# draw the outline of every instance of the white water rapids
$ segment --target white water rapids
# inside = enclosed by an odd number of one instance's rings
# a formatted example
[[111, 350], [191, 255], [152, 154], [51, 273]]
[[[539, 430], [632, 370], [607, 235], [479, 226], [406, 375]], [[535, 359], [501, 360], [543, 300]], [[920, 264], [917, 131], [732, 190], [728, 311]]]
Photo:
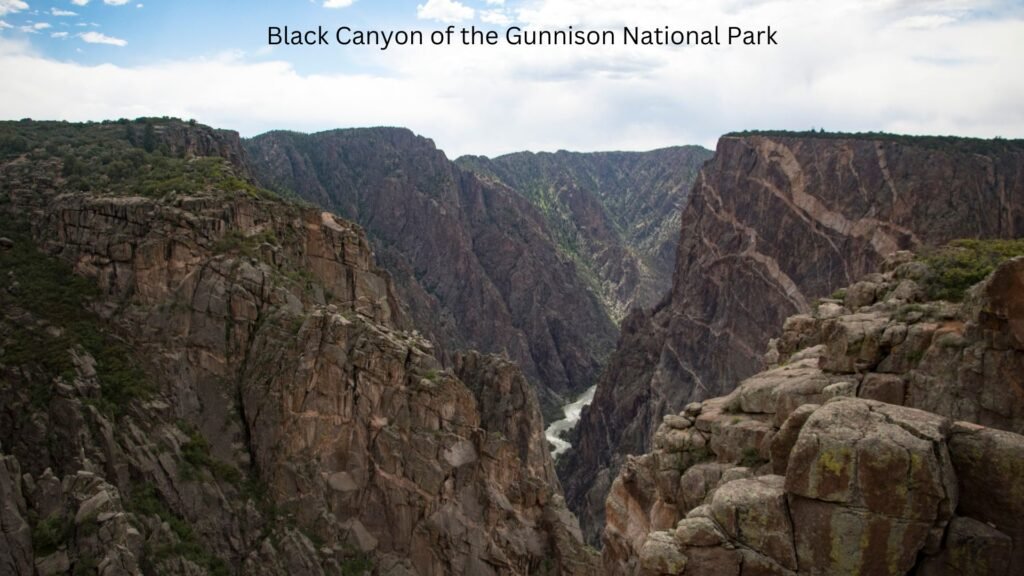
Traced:
[[578, 423], [583, 408], [592, 402], [596, 389], [596, 384], [588, 389], [574, 401], [563, 406], [563, 412], [565, 417], [550, 424], [545, 431], [546, 438], [554, 447], [551, 457], [556, 458], [561, 454], [571, 448], [571, 444], [559, 436], [572, 429]]

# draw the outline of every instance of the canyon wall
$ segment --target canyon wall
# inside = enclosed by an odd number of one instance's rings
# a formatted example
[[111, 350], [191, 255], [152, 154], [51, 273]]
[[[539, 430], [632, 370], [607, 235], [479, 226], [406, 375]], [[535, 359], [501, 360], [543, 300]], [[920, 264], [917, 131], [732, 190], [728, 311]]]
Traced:
[[618, 346], [600, 380], [594, 402], [583, 414], [571, 456], [558, 463], [566, 493], [590, 541], [596, 542], [602, 527], [605, 496], [626, 455], [647, 452], [662, 416], [679, 410], [687, 403], [724, 394], [763, 367], [760, 356], [770, 337], [777, 336], [787, 316], [810, 310], [816, 298], [826, 296], [876, 268], [887, 255], [899, 249], [935, 246], [960, 237], [1016, 237], [1024, 234], [1024, 145], [1017, 141], [882, 136], [792, 135], [771, 133], [731, 135], [721, 138], [714, 159], [703, 168], [682, 214], [681, 234], [672, 289], [652, 310], [630, 314], [623, 322]]

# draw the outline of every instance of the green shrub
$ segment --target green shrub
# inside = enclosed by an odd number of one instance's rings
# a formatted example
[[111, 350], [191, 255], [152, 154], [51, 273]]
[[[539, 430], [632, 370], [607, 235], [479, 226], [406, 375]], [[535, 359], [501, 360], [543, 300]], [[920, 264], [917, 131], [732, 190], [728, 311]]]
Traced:
[[32, 530], [32, 543], [34, 552], [37, 557], [43, 557], [55, 552], [71, 538], [74, 525], [71, 521], [59, 515], [53, 515], [36, 523]]
[[764, 461], [755, 447], [748, 447], [743, 449], [739, 463], [740, 466], [751, 468], [754, 468], [762, 464]]
[[965, 239], [954, 241], [944, 247], [924, 253], [920, 258], [930, 267], [922, 282], [930, 299], [960, 302], [969, 288], [986, 278], [999, 264], [1011, 258], [1024, 255], [1024, 239], [1004, 240], [990, 240]]
[[192, 480], [199, 479], [200, 470], [208, 470], [216, 478], [237, 486], [241, 484], [241, 474], [236, 467], [212, 457], [208, 440], [197, 430], [186, 431], [191, 438], [181, 447], [182, 456], [186, 465], [181, 469], [185, 478]]

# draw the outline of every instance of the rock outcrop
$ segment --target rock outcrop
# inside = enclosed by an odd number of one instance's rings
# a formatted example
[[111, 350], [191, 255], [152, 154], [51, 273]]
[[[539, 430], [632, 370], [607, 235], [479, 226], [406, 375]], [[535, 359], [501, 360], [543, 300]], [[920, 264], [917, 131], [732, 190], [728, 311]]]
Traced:
[[465, 156], [456, 161], [459, 166], [474, 172], [484, 179], [495, 180], [517, 191], [539, 209], [563, 252], [571, 256], [594, 287], [615, 320], [619, 321], [634, 307], [650, 308], [669, 290], [677, 251], [680, 212], [701, 165], [712, 157], [711, 151], [694, 145], [643, 152], [555, 153], [518, 153], [492, 158]]
[[[141, 152], [121, 124], [81, 125], [7, 124], [29, 147], [0, 156], [0, 235], [10, 240], [0, 252], [5, 280], [0, 299], [0, 570], [13, 574], [97, 573], [102, 574], [591, 574], [597, 558], [583, 546], [578, 524], [564, 503], [543, 438], [542, 420], [534, 390], [515, 366], [500, 358], [469, 352], [455, 358], [457, 373], [443, 367], [430, 341], [414, 331], [387, 273], [377, 267], [362, 229], [331, 214], [281, 201], [252, 185], [233, 163], [241, 148], [222, 156], [200, 156], [211, 149], [175, 141], [204, 142], [204, 133], [174, 122], [152, 129], [152, 139], [177, 134], [163, 149]], [[144, 168], [129, 175], [108, 169], [82, 170], [97, 139]], [[74, 131], [62, 141], [52, 131]], [[58, 140], [60, 155], [45, 151]]]
[[930, 273], [927, 265], [902, 252], [887, 260], [884, 273], [872, 274], [846, 290], [843, 300], [822, 299], [811, 313], [789, 317], [780, 338], [771, 342], [765, 361], [771, 368], [746, 379], [730, 395], [688, 405], [681, 413], [665, 415], [651, 453], [627, 459], [607, 498], [603, 559], [607, 574], [815, 574], [1014, 574], [1024, 570], [1024, 525], [1019, 495], [1024, 434], [1024, 349], [1014, 336], [1020, 313], [1011, 302], [1024, 292], [1024, 256], [1006, 261], [967, 294], [963, 304], [927, 300], [922, 286]]
[[591, 386], [614, 343], [615, 324], [570, 257], [562, 254], [541, 213], [524, 197], [500, 183], [486, 182], [453, 164], [430, 141], [407, 130], [382, 128], [332, 131], [309, 135], [273, 131], [246, 142], [259, 181], [270, 189], [285, 189], [364, 226], [383, 267], [389, 270], [417, 328], [438, 345], [443, 362], [458, 349], [470, 347], [487, 352], [507, 354], [539, 388], [548, 413], [555, 414], [561, 397], [569, 397]]
[[[626, 455], [646, 452], [663, 415], [675, 413], [688, 403], [724, 394], [763, 367], [761, 353], [770, 338], [779, 336], [784, 319], [794, 314], [811, 312], [815, 298], [827, 296], [876, 269], [886, 255], [900, 249], [937, 246], [957, 238], [1013, 238], [1024, 234], [1024, 147], [1020, 142], [900, 137], [758, 134], [723, 136], [713, 160], [703, 168], [682, 214], [682, 231], [672, 289], [650, 312], [634, 313], [624, 320], [618, 346], [600, 380], [593, 404], [583, 413], [573, 455], [558, 464], [567, 496], [592, 542], [601, 530], [604, 496]], [[879, 379], [870, 386], [893, 392], [892, 380]]]

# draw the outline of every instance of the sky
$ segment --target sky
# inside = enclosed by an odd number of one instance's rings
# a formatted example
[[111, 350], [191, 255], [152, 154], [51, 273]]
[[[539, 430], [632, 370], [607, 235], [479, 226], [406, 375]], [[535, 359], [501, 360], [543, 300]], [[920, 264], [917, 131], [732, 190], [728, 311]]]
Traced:
[[[188, 118], [250, 136], [278, 128], [308, 132], [356, 126], [404, 126], [433, 139], [451, 158], [464, 154], [496, 155], [521, 150], [646, 150], [669, 145], [698, 144], [713, 148], [721, 133], [747, 129], [865, 131], [1017, 138], [1024, 136], [1024, 0], [392, 0], [202, 0], [0, 0], [0, 119], [36, 118], [80, 121], [167, 115]], [[612, 29], [620, 35], [623, 26], [683, 30], [735, 26], [776, 30], [777, 46], [416, 46], [388, 48], [344, 46], [268, 46], [267, 27], [379, 30], [437, 30], [472, 25], [502, 33], [509, 25], [530, 29]]]

